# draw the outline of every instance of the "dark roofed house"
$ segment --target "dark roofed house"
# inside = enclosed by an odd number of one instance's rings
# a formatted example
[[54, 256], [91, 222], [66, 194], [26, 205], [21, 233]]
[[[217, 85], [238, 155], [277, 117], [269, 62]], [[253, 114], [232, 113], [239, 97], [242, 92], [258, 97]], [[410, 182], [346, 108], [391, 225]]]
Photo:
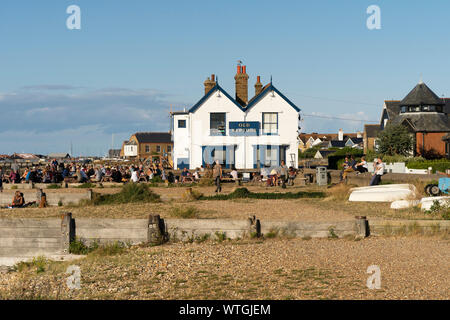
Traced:
[[172, 143], [172, 136], [170, 132], [139, 132], [134, 134], [139, 144], [140, 143], [164, 143], [168, 144]]
[[439, 98], [425, 83], [421, 82], [413, 88], [403, 100], [399, 101], [385, 101], [380, 127], [382, 131], [388, 123], [405, 125], [414, 136], [415, 142], [414, 154], [426, 157], [441, 157], [446, 155], [445, 144], [442, 139], [450, 130], [449, 113], [450, 99], [446, 98]]
[[334, 140], [330, 141], [330, 149], [331, 147], [336, 148], [342, 148], [346, 147], [346, 142], [344, 141], [337, 140]]
[[151, 156], [162, 156], [169, 159], [171, 163], [173, 146], [172, 135], [170, 132], [139, 132], [132, 135], [129, 140], [124, 142], [122, 148], [121, 153], [126, 157], [136, 157], [141, 159], [145, 159]]

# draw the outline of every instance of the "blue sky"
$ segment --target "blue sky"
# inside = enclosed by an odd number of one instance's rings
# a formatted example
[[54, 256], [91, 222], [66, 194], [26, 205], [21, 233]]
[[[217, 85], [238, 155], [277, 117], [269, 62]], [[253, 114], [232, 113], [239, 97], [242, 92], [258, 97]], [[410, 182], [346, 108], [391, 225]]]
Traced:
[[[234, 96], [234, 79], [236, 60], [243, 60], [249, 74], [249, 95], [253, 95], [253, 87], [257, 75], [261, 75], [263, 82], [268, 82], [272, 74], [275, 86], [301, 108], [304, 114], [365, 120], [379, 120], [383, 101], [387, 99], [401, 99], [422, 79], [439, 95], [450, 96], [449, 60], [450, 4], [448, 0], [413, 1], [407, 0], [385, 1], [345, 0], [299, 1], [230, 1], [72, 0], [3, 0], [0, 5], [0, 109], [2, 116], [0, 131], [0, 153], [25, 152], [42, 153], [68, 151], [72, 140], [75, 155], [103, 155], [110, 147], [113, 133], [116, 148], [135, 131], [165, 131], [169, 129], [168, 106], [178, 109], [192, 106], [203, 95], [203, 82], [211, 73], [218, 74], [221, 86]], [[306, 132], [336, 132], [340, 128], [349, 131], [362, 130], [363, 122], [338, 120], [306, 116], [301, 124]], [[81, 7], [81, 30], [66, 29], [67, 7], [73, 3]], [[373, 4], [381, 7], [382, 30], [367, 30], [367, 7]]]

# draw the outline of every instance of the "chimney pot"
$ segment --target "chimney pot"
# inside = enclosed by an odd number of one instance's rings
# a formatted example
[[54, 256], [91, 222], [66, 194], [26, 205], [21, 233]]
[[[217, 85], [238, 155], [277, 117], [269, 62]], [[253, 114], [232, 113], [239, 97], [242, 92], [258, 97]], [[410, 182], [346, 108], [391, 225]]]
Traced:
[[241, 72], [241, 67], [239, 64], [237, 67], [237, 74], [240, 74]]

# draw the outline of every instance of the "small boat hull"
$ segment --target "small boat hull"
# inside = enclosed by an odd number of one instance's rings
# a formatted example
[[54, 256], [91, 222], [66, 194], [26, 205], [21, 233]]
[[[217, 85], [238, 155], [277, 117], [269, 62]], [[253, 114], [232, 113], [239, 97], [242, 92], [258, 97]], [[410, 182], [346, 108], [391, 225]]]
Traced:
[[413, 185], [404, 184], [400, 184], [396, 185], [391, 185], [372, 186], [351, 189], [352, 193], [350, 194], [349, 201], [354, 202], [391, 202], [399, 200], [405, 200], [414, 199], [415, 195], [416, 189]]

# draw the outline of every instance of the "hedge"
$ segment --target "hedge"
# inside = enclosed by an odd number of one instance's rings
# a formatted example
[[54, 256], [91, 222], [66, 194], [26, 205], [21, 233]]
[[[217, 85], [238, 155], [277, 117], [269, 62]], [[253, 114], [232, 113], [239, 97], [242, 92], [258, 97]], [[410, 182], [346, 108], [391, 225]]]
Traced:
[[443, 159], [433, 160], [416, 160], [412, 159], [406, 163], [406, 166], [410, 169], [427, 169], [432, 166], [432, 172], [436, 174], [436, 171], [444, 172], [448, 169], [450, 169], [450, 160]]

